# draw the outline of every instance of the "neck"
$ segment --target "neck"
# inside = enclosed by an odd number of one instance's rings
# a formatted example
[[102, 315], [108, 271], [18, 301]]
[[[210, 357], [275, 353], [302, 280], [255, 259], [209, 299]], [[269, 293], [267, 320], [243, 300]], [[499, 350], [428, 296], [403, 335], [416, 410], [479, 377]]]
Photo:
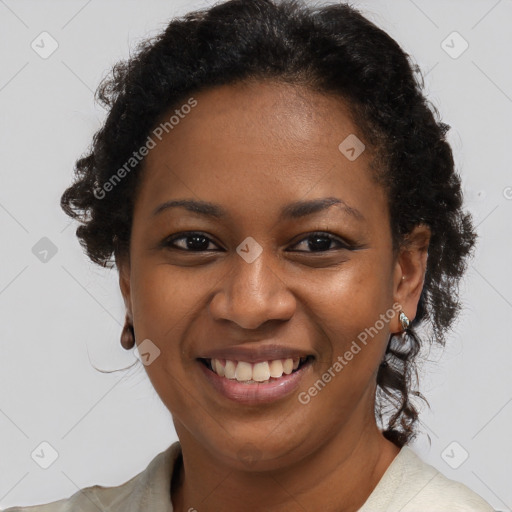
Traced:
[[196, 509], [202, 512], [230, 512], [234, 510], [280, 512], [295, 512], [299, 510], [321, 510], [325, 512], [355, 512], [362, 506], [400, 450], [397, 446], [385, 438], [372, 420], [364, 430], [348, 426], [318, 448], [315, 452], [287, 467], [269, 471], [238, 470], [222, 464], [202, 447], [187, 429], [176, 426], [182, 447], [183, 463], [178, 475], [173, 479], [172, 500], [175, 512], [183, 512]]

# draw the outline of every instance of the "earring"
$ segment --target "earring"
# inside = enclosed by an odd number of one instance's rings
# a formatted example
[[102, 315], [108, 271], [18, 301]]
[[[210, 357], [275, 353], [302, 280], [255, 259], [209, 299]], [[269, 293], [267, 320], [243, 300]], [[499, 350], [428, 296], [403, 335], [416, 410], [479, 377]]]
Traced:
[[407, 341], [407, 332], [406, 332], [410, 324], [410, 320], [409, 319], [403, 311], [401, 310], [399, 315], [399, 319], [401, 326], [403, 330], [401, 334], [400, 335], [401, 339], [401, 343], [405, 345]]
[[121, 345], [127, 350], [132, 349], [135, 345], [135, 335], [133, 326], [127, 314], [126, 316], [125, 323], [122, 331], [121, 338]]
[[410, 321], [403, 311], [401, 310], [399, 315], [399, 319], [401, 326], [404, 331], [407, 330], [410, 324]]

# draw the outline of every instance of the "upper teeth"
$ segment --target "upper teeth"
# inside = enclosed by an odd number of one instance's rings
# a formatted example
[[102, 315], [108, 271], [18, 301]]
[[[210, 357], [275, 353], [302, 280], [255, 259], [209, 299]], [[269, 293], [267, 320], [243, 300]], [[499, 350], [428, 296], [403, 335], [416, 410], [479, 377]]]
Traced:
[[300, 358], [289, 358], [287, 359], [280, 359], [255, 363], [251, 363], [243, 361], [238, 361], [219, 359], [211, 359], [211, 366], [214, 372], [220, 376], [230, 379], [235, 379], [241, 382], [253, 381], [258, 382], [263, 382], [268, 380], [272, 377], [277, 378], [282, 377], [283, 374], [289, 374], [299, 366]]

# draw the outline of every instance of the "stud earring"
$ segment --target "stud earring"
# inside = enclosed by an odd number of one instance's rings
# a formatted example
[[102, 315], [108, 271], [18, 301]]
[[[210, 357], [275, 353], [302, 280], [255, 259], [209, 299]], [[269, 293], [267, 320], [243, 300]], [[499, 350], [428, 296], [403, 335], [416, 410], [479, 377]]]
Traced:
[[132, 349], [135, 345], [135, 335], [133, 326], [130, 320], [128, 315], [126, 315], [125, 324], [122, 331], [121, 338], [121, 344], [124, 349], [128, 350]]

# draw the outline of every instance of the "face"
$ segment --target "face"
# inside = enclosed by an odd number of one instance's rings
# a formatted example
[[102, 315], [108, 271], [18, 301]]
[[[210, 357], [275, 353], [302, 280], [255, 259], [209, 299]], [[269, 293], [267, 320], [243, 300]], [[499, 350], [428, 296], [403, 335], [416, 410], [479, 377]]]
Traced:
[[[288, 85], [267, 82], [222, 86], [193, 96], [197, 103], [148, 154], [135, 203], [129, 259], [120, 266], [121, 288], [134, 325], [137, 340], [158, 348], [160, 354], [145, 367], [153, 386], [171, 413], [179, 436], [194, 440], [209, 456], [232, 466], [240, 465], [243, 451], [257, 450], [259, 467], [276, 468], [303, 458], [340, 433], [350, 436], [374, 423], [373, 409], [376, 374], [391, 332], [400, 331], [393, 304], [400, 298], [402, 307], [412, 320], [418, 295], [410, 297], [399, 291], [404, 265], [393, 257], [386, 195], [369, 175], [369, 149], [350, 161], [337, 147], [352, 133], [365, 142], [341, 101]], [[252, 380], [267, 378], [271, 368], [284, 375], [258, 384], [242, 383], [214, 374], [206, 365], [216, 357], [226, 372], [240, 361], [235, 371], [242, 380], [247, 369], [253, 369]], [[286, 368], [272, 361], [310, 357], [288, 376]], [[168, 201], [199, 201], [195, 207], [190, 205], [159, 207]]]

